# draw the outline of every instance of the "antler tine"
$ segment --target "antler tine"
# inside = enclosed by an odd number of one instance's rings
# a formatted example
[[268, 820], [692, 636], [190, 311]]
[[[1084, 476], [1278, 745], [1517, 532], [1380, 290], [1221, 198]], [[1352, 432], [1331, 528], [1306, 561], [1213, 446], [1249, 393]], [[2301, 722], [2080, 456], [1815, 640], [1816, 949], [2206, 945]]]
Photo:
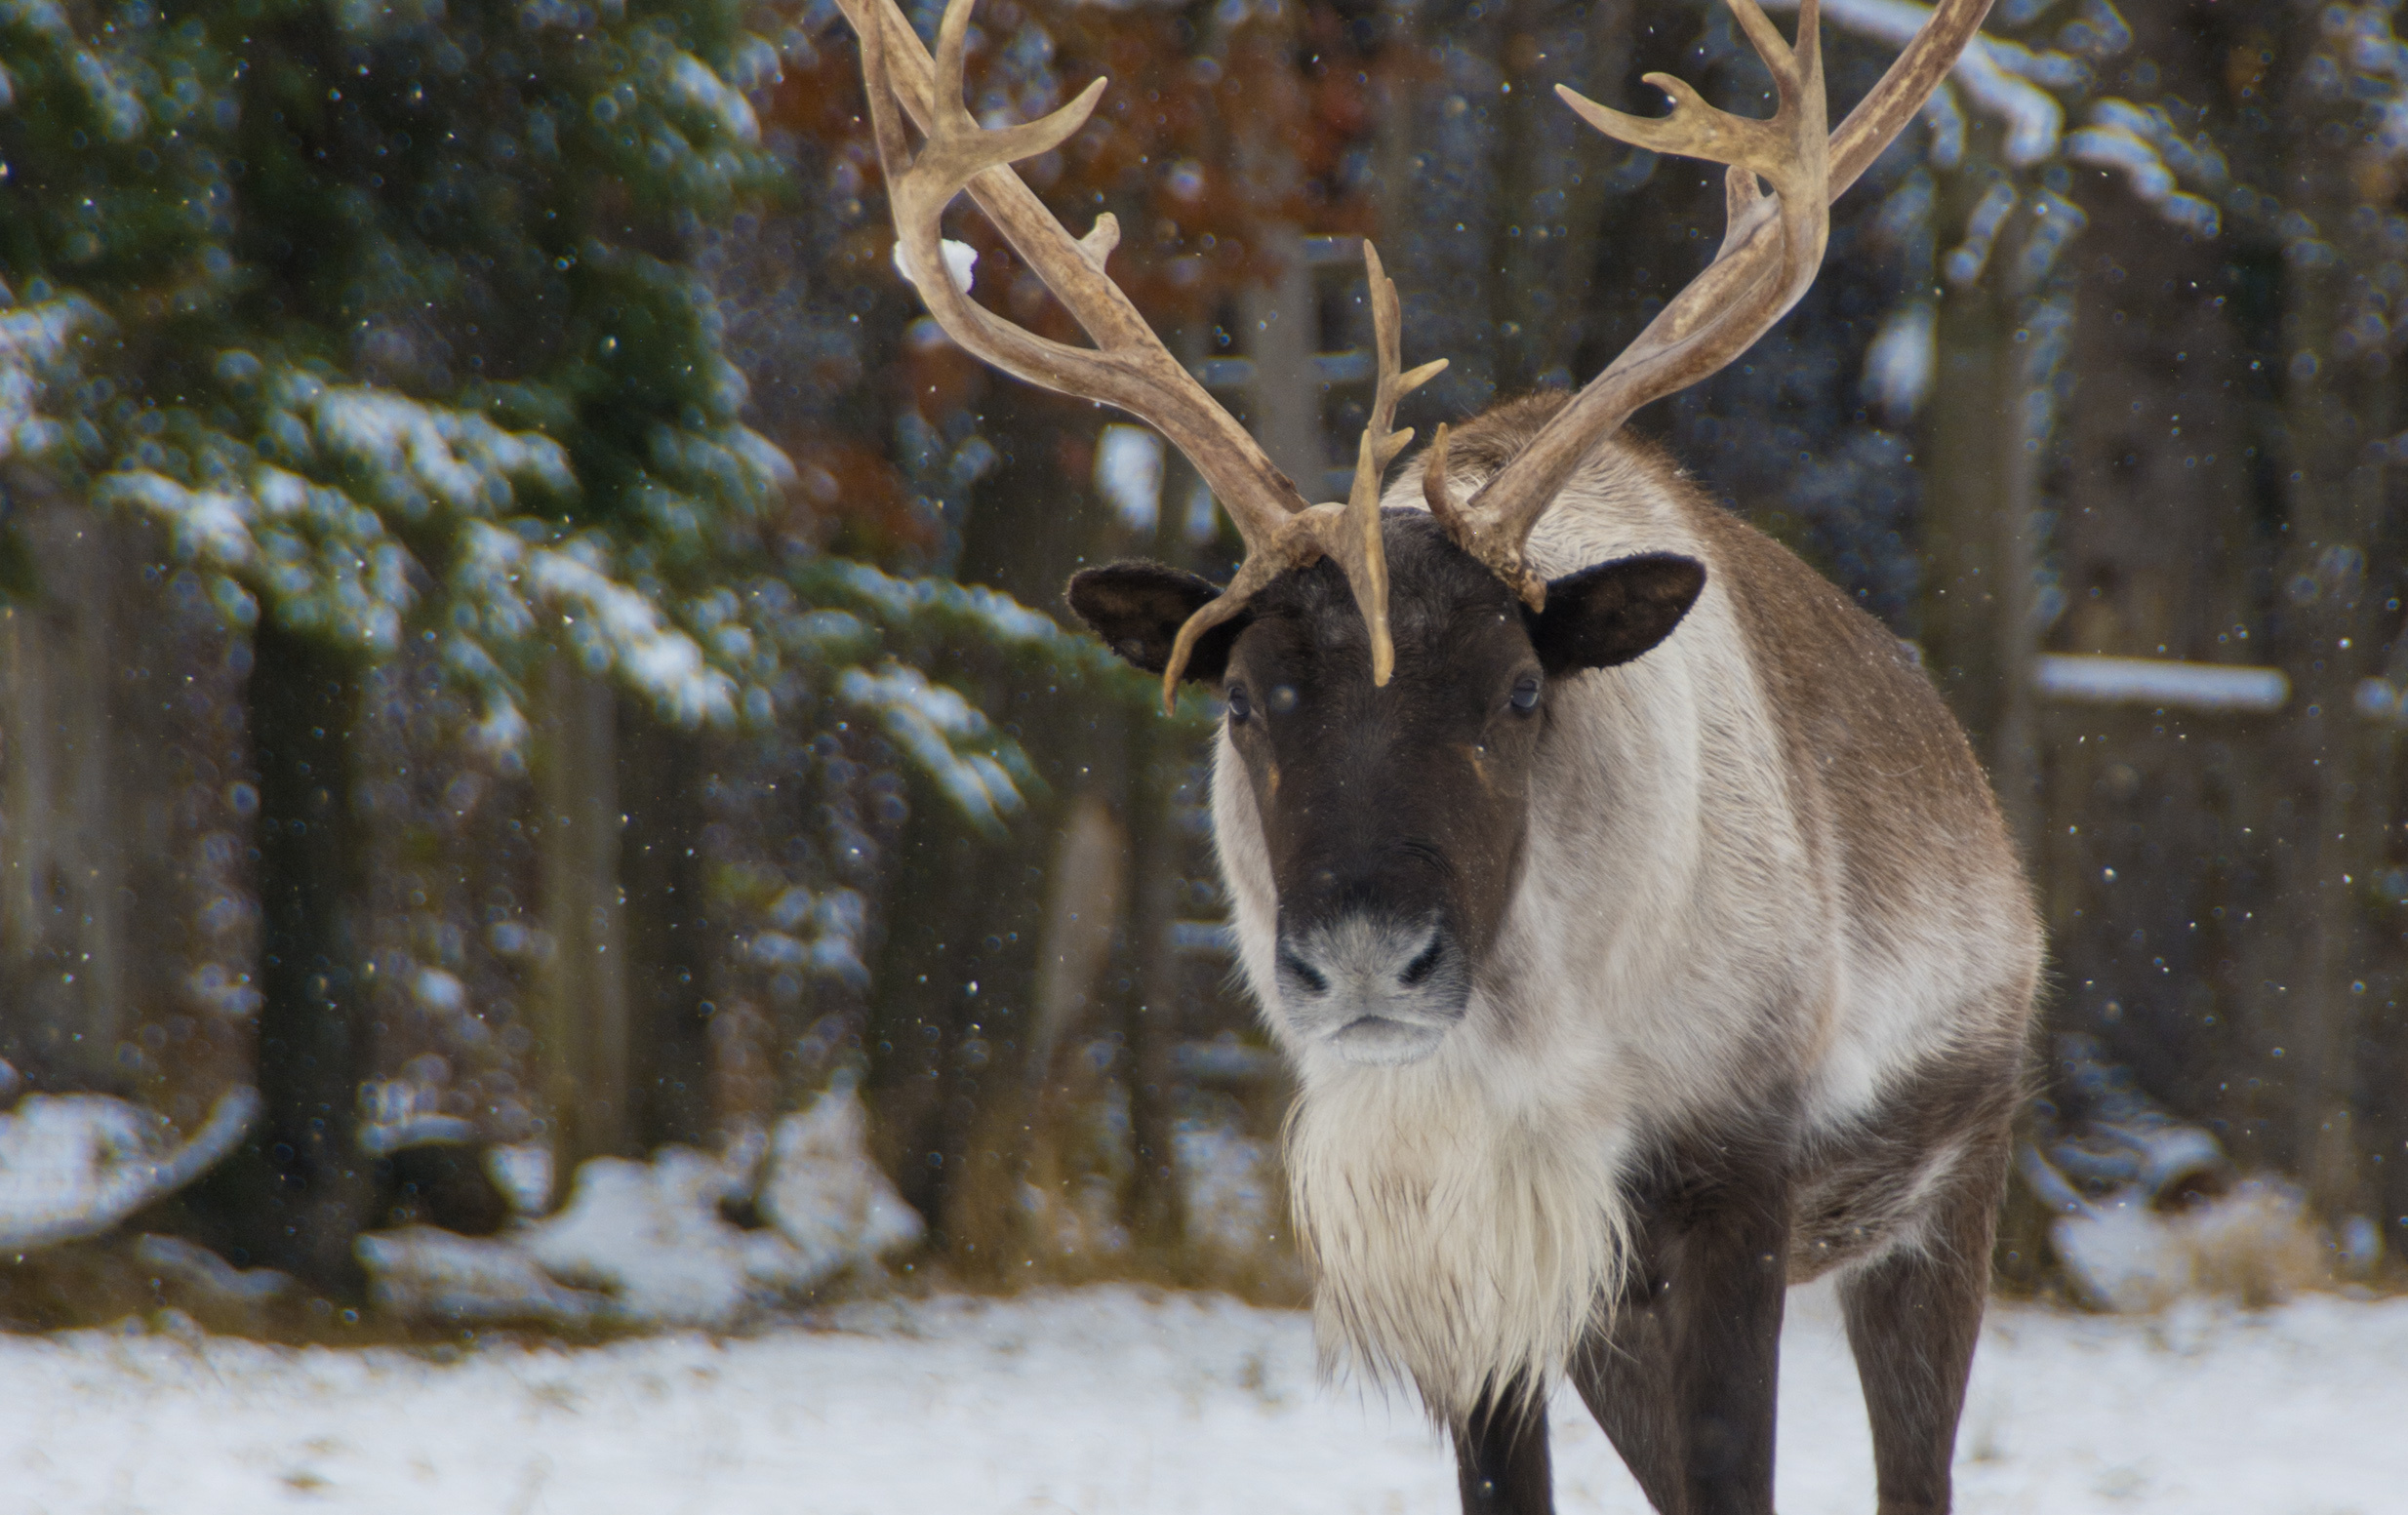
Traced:
[[1385, 686], [1393, 671], [1394, 656], [1387, 616], [1387, 578], [1380, 527], [1380, 500], [1385, 468], [1412, 439], [1412, 429], [1390, 430], [1398, 401], [1448, 367], [1443, 358], [1400, 374], [1400, 302], [1393, 281], [1386, 277], [1375, 246], [1367, 239], [1363, 246], [1374, 323], [1377, 381], [1374, 402], [1359, 442], [1357, 463], [1343, 520], [1328, 546], [1344, 570], [1369, 630], [1374, 685]]
[[[1463, 544], [1537, 608], [1544, 604], [1544, 583], [1521, 563], [1529, 535], [1582, 456], [1642, 404], [1698, 381], [1738, 356], [1803, 294], [1819, 264], [1827, 229], [1827, 151], [1816, 0], [1803, 0], [1796, 46], [1785, 45], [1753, 0], [1727, 0], [1775, 80], [1779, 105], [1769, 120], [1739, 117], [1711, 106], [1683, 81], [1659, 73], [1646, 77], [1674, 100], [1671, 115], [1651, 121], [1611, 110], [1559, 86], [1556, 93], [1584, 119], [1605, 135], [1654, 150], [1726, 164], [1726, 207], [1736, 218], [1714, 261], [1659, 315], [1644, 333], [1461, 512], [1468, 531]], [[1758, 175], [1774, 183], [1775, 196], [1765, 198], [1755, 185]]]
[[1400, 373], [1400, 303], [1393, 282], [1386, 277], [1375, 247], [1366, 239], [1364, 252], [1374, 321], [1377, 380], [1373, 405], [1358, 446], [1358, 459], [1346, 504], [1323, 503], [1291, 518], [1269, 549], [1251, 552], [1226, 591], [1195, 612], [1178, 632], [1164, 674], [1164, 706], [1169, 709], [1193, 648], [1204, 633], [1233, 618], [1256, 592], [1289, 568], [1306, 565], [1325, 553], [1339, 562], [1367, 627], [1374, 686], [1385, 686], [1393, 673], [1394, 654], [1387, 614], [1387, 577], [1380, 527], [1379, 505], [1385, 469], [1412, 439], [1412, 429], [1390, 430], [1398, 401], [1448, 367], [1445, 358]]
[[[1085, 238], [1073, 238], [1008, 166], [1060, 145], [1086, 123], [1106, 84], [1099, 78], [1073, 101], [1040, 120], [992, 131], [981, 129], [963, 101], [962, 84], [967, 28], [975, 0], [948, 0], [933, 61], [891, 0], [838, 0], [861, 41], [864, 78], [903, 267], [941, 328], [965, 350], [1027, 382], [1118, 407], [1154, 426], [1189, 458], [1237, 526], [1251, 552], [1274, 539], [1306, 501], [1239, 424], [1172, 355], [1104, 269], [1119, 229], [1107, 213]], [[1029, 333], [983, 308], [955, 287], [943, 262], [941, 218], [952, 199], [964, 189], [1091, 338], [1094, 348], [1075, 347]], [[926, 135], [918, 154], [910, 154], [898, 105]]]
[[[1396, 287], [1386, 275], [1375, 245], [1366, 239], [1363, 248], [1374, 321], [1377, 379], [1374, 403], [1366, 427], [1365, 436], [1379, 435], [1381, 450], [1377, 467], [1383, 471], [1412, 439], [1413, 430], [1390, 431], [1398, 402], [1449, 367], [1447, 358], [1436, 359], [1400, 374], [1401, 309]], [[1363, 483], [1358, 473], [1354, 491], [1359, 494]]]
[[1582, 117], [1606, 135], [1646, 148], [1725, 163], [1728, 226], [1716, 258], [1607, 369], [1588, 384], [1465, 505], [1456, 505], [1436, 451], [1424, 478], [1425, 496], [1458, 543], [1496, 572], [1534, 608], [1544, 605], [1545, 583], [1523, 566], [1522, 549], [1539, 519], [1587, 453], [1639, 407], [1703, 379], [1737, 358], [1802, 297], [1820, 265], [1828, 230], [1828, 204], [1909, 121], [1978, 29], [1990, 0], [1946, 0], [1871, 94], [1826, 138], [1817, 0], [1801, 0], [1796, 44], [1785, 44], [1754, 0], [1727, 0], [1774, 78], [1779, 106], [1769, 120], [1743, 118], [1715, 109], [1677, 78], [1646, 76], [1674, 100], [1669, 116], [1646, 120], [1611, 110], [1559, 86], [1557, 93]]

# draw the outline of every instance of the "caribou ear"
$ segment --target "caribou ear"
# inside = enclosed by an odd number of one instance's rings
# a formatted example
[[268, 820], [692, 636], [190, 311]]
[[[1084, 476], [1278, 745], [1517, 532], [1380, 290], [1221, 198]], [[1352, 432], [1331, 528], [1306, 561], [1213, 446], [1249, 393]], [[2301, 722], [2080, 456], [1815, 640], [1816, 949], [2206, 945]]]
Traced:
[[[1080, 572], [1070, 579], [1065, 596], [1073, 613], [1120, 657], [1143, 671], [1159, 675], [1164, 669], [1179, 629], [1199, 608], [1221, 596], [1220, 587], [1197, 576], [1158, 564], [1132, 561]], [[1194, 649], [1183, 676], [1187, 681], [1216, 682], [1224, 675], [1231, 644], [1250, 617], [1242, 614], [1204, 634]]]
[[1650, 553], [1605, 562], [1547, 582], [1545, 611], [1525, 614], [1534, 646], [1544, 669], [1550, 674], [1616, 665], [1632, 660], [1659, 645], [1676, 627], [1704, 589], [1706, 568], [1695, 559], [1668, 553]]

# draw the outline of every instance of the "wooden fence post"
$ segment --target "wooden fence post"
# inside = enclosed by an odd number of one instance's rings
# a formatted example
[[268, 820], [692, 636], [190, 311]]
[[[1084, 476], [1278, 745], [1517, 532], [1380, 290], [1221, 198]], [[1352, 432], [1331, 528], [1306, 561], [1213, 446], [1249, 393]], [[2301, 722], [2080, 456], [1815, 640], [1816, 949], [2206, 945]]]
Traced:
[[42, 578], [37, 596], [0, 605], [0, 1053], [37, 1083], [68, 1088], [131, 1089], [131, 1077], [113, 1063], [126, 1024], [123, 851], [117, 828], [125, 806], [112, 724], [119, 632], [114, 624], [118, 544], [108, 519], [88, 507], [49, 498], [18, 514], [16, 527]]
[[549, 658], [541, 676], [536, 779], [542, 914], [550, 942], [538, 978], [536, 1022], [541, 1075], [561, 1199], [578, 1165], [590, 1157], [632, 1154], [624, 903], [620, 872], [622, 813], [619, 801], [616, 693], [611, 685], [575, 667], [565, 652]]

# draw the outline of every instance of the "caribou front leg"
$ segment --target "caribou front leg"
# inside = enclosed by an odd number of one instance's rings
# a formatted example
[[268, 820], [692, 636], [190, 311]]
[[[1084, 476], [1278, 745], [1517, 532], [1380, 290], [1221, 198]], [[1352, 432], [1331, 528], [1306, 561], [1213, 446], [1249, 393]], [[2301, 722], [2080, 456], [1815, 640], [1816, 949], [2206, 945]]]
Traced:
[[1503, 1397], [1485, 1396], [1454, 1436], [1464, 1515], [1552, 1515], [1551, 1472], [1545, 1400], [1516, 1393]]
[[1772, 1508], [1778, 1353], [1785, 1296], [1788, 1209], [1785, 1183], [1769, 1165], [1709, 1161], [1698, 1167], [1674, 1161], [1642, 1197], [1646, 1221], [1631, 1282], [1608, 1325], [1592, 1336], [1571, 1364], [1573, 1381], [1656, 1508], [1666, 1515], [1770, 1515]]

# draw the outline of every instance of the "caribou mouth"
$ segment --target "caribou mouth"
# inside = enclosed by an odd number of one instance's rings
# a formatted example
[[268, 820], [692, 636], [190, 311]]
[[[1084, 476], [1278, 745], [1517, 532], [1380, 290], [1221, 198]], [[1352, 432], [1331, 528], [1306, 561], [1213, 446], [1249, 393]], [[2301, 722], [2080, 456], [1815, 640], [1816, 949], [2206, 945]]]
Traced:
[[1328, 1044], [1344, 1060], [1366, 1065], [1395, 1066], [1419, 1061], [1432, 1054], [1446, 1035], [1447, 1027], [1377, 1015], [1364, 1015], [1347, 1022], [1329, 1036]]

